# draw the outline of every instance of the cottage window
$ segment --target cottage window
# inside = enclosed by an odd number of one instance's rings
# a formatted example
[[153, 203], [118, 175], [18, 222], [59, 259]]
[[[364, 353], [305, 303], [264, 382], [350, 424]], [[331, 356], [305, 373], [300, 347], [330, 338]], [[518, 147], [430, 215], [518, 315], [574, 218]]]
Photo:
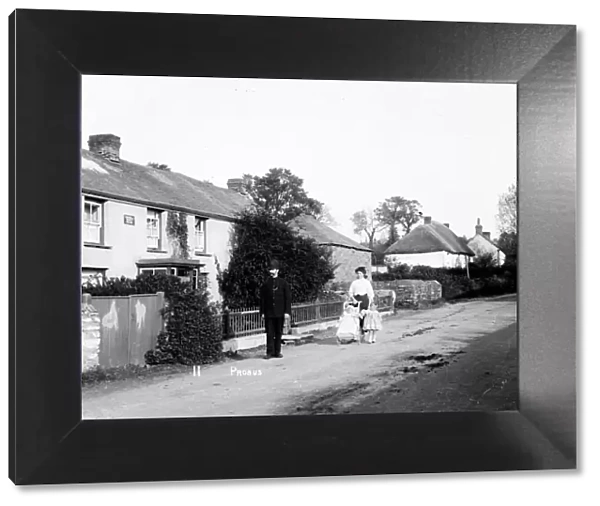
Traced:
[[147, 249], [160, 249], [161, 243], [161, 224], [162, 212], [157, 210], [148, 209], [147, 214]]
[[206, 249], [206, 219], [197, 217], [195, 219], [195, 232], [194, 236], [195, 238], [194, 243], [195, 251], [199, 253], [205, 253]]
[[166, 268], [141, 268], [140, 270], [139, 268], [140, 274], [144, 273], [153, 274], [170, 274], [169, 270]]
[[84, 199], [83, 220], [83, 239], [85, 243], [101, 244], [103, 239], [103, 203], [101, 202], [88, 199]]

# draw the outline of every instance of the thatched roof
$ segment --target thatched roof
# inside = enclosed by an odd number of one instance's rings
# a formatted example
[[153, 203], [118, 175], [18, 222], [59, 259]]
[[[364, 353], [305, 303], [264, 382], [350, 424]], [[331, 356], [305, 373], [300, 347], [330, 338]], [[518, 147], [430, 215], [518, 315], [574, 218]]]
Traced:
[[250, 199], [234, 191], [216, 186], [207, 182], [203, 182], [173, 171], [157, 169], [122, 160], [118, 163], [111, 162], [99, 155], [82, 149], [82, 164], [81, 173], [82, 191], [88, 194], [171, 210], [177, 210], [201, 216], [231, 220], [237, 212], [250, 204]]
[[465, 240], [455, 235], [450, 228], [441, 223], [432, 220], [431, 223], [419, 225], [408, 234], [391, 245], [385, 252], [385, 254], [412, 254], [436, 252], [442, 251], [454, 254], [462, 254], [475, 257], [475, 253], [470, 249]]
[[371, 252], [370, 249], [336, 231], [311, 216], [302, 215], [289, 222], [290, 227], [301, 234], [314, 239], [318, 244], [350, 248], [361, 251]]

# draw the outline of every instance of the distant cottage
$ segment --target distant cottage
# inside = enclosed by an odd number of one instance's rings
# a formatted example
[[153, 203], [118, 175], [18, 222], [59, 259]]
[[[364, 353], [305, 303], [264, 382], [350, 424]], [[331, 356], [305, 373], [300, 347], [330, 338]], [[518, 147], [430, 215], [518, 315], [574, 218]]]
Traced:
[[357, 267], [362, 266], [366, 268], [369, 278], [371, 274], [371, 250], [355, 241], [334, 230], [330, 227], [320, 222], [312, 216], [303, 215], [296, 218], [289, 223], [291, 228], [300, 234], [313, 238], [320, 245], [325, 246], [331, 249], [333, 262], [338, 265], [335, 274], [334, 282], [348, 285], [356, 276], [354, 271]]
[[389, 266], [403, 264], [412, 265], [423, 265], [433, 267], [464, 267], [470, 258], [474, 257], [475, 253], [468, 245], [465, 240], [457, 236], [450, 228], [449, 224], [443, 224], [436, 221], [432, 221], [431, 217], [425, 217], [423, 224], [416, 227], [405, 236], [394, 243], [384, 252], [384, 261]]
[[487, 254], [491, 255], [497, 265], [502, 265], [505, 260], [505, 253], [491, 240], [489, 232], [483, 232], [483, 228], [481, 225], [479, 217], [475, 229], [475, 234], [472, 238], [468, 240], [468, 245], [475, 253], [479, 257]]
[[[202, 182], [163, 167], [159, 168], [140, 165], [120, 158], [121, 139], [113, 134], [92, 135], [88, 142], [89, 150], [82, 150], [81, 180], [82, 184], [82, 280], [121, 276], [132, 277], [144, 272], [167, 273], [191, 281], [195, 286], [201, 278], [207, 279], [213, 297], [219, 298], [217, 286], [217, 261], [221, 269], [227, 268], [229, 260], [229, 235], [235, 214], [251, 203], [249, 198], [231, 189], [219, 188], [208, 182]], [[182, 239], [169, 235], [168, 220], [171, 213], [184, 213], [187, 230], [188, 255], [184, 255], [179, 246]]]

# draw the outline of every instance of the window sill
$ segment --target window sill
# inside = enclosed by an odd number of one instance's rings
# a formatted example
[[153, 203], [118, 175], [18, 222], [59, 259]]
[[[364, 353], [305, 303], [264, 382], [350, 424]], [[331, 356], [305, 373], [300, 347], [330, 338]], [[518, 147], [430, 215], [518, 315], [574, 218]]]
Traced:
[[102, 244], [94, 243], [84, 243], [84, 247], [96, 248], [101, 249], [112, 249], [112, 246]]
[[208, 257], [213, 256], [209, 253], [208, 253], [201, 251], [194, 251], [194, 256], [199, 256]]
[[147, 248], [147, 252], [151, 253], [155, 253], [166, 254], [169, 252], [165, 250], [163, 250], [152, 248]]

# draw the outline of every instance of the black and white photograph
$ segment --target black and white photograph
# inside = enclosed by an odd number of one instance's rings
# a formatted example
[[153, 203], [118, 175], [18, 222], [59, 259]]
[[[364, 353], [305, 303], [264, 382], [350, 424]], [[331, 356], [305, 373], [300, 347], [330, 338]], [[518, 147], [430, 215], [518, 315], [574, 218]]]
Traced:
[[312, 415], [517, 410], [518, 406], [517, 265], [517, 84], [349, 81], [86, 75], [82, 76], [81, 180], [82, 410], [83, 419]]
[[[241, 10], [228, 10], [224, 3], [197, 14], [175, 5], [112, 9], [110, 2], [98, 10], [16, 9], [9, 15], [8, 258], [8, 476], [23, 498], [22, 485], [89, 485], [121, 495], [130, 487], [137, 501], [178, 501], [176, 487], [187, 495], [201, 485], [201, 501], [234, 499], [232, 486], [242, 487], [239, 502], [297, 500], [373, 501], [382, 496], [439, 502], [426, 485], [440, 476], [444, 499], [506, 501], [508, 495], [494, 492], [499, 472], [554, 471], [535, 478], [534, 497], [574, 498], [558, 475], [578, 476], [582, 463], [580, 357], [593, 361], [594, 354], [581, 350], [578, 271], [582, 236], [578, 194], [591, 183], [579, 177], [581, 108], [580, 77], [587, 36], [564, 10], [534, 9], [523, 19], [523, 5], [479, 18], [476, 9], [460, 12], [455, 4], [407, 5], [375, 15], [371, 4], [292, 13], [281, 3], [269, 11], [244, 3]], [[362, 495], [355, 491], [366, 480], [374, 485]], [[524, 496], [511, 485], [510, 498]]]

